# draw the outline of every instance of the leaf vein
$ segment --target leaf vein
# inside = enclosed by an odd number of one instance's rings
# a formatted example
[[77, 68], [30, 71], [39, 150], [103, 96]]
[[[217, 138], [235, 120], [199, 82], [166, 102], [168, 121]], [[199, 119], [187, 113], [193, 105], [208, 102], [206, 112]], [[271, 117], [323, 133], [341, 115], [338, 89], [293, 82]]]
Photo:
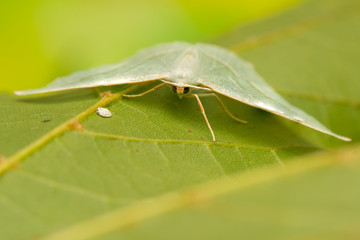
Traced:
[[62, 183], [44, 176], [42, 176], [37, 173], [36, 174], [29, 171], [23, 170], [17, 170], [17, 174], [18, 173], [22, 176], [28, 179], [36, 182], [41, 183], [52, 188], [56, 188], [77, 194], [86, 196], [96, 200], [105, 203], [109, 203], [110, 201], [114, 201], [117, 200], [110, 197], [110, 196], [90, 191], [87, 189], [78, 186], [65, 183]]

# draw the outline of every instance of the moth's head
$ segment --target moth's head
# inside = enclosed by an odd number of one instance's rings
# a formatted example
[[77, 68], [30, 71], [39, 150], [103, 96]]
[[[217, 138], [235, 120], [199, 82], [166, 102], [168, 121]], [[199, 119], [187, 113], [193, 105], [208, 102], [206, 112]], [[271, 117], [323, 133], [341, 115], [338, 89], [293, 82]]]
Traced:
[[177, 94], [180, 99], [182, 98], [184, 94], [187, 94], [190, 90], [190, 88], [185, 86], [182, 87], [173, 85], [172, 87], [172, 91]]

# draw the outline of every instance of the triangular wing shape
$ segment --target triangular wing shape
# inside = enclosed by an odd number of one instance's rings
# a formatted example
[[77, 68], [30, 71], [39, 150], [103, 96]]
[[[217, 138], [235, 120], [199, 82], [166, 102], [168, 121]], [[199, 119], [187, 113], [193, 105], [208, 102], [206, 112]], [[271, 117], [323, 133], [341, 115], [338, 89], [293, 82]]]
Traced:
[[211, 89], [216, 92], [247, 104], [270, 112], [345, 141], [350, 141], [351, 139], [335, 134], [324, 126], [314, 118], [301, 110], [290, 104], [272, 89], [254, 70], [249, 63], [242, 60], [235, 54], [225, 49], [209, 44], [193, 44], [182, 42], [176, 42], [172, 43], [161, 44], [141, 51], [129, 58], [117, 64], [109, 65], [84, 71], [76, 72], [68, 76], [58, 78], [53, 82], [43, 88], [23, 91], [16, 91], [16, 95], [27, 95], [73, 89], [115, 85], [141, 82], [164, 79], [175, 84], [186, 84], [189, 86], [197, 86], [202, 85]]
[[160, 79], [162, 79], [169, 75], [169, 71], [168, 66], [178, 58], [191, 44], [180, 42], [175, 42], [173, 43], [161, 44], [141, 51], [129, 58], [117, 64], [102, 66], [97, 68], [76, 72], [68, 76], [60, 77], [56, 79], [48, 85], [42, 88], [22, 91], [16, 91], [15, 94], [20, 95], [25, 95], [36, 94], [59, 91], [71, 89], [88, 88], [92, 87], [105, 86], [142, 82]]
[[345, 141], [350, 141], [351, 139], [334, 133], [327, 128], [313, 117], [296, 107], [290, 104], [278, 94], [258, 75], [250, 64], [241, 59], [233, 53], [225, 49], [213, 45], [205, 44], [197, 44], [199, 63], [199, 68], [202, 73], [197, 82], [213, 90], [213, 91], [250, 105], [278, 115], [324, 133], [335, 137]]

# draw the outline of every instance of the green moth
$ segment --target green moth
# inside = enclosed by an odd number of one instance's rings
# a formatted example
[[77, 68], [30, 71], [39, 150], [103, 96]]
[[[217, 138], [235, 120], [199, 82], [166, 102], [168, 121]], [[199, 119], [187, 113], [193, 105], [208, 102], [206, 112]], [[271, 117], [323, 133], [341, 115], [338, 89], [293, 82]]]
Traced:
[[[172, 85], [172, 90], [180, 97], [195, 97], [215, 142], [215, 136], [199, 97], [212, 95], [216, 97], [228, 115], [241, 123], [247, 123], [235, 117], [228, 111], [215, 93], [217, 93], [299, 123], [303, 125], [345, 141], [350, 141], [351, 139], [334, 133], [323, 125], [313, 117], [296, 107], [290, 104], [272, 89], [255, 71], [251, 65], [230, 51], [215, 45], [200, 43], [193, 44], [184, 42], [175, 42], [157, 45], [143, 50], [129, 58], [117, 64], [103, 66], [89, 70], [76, 72], [68, 76], [58, 78], [43, 88], [14, 92], [18, 95], [24, 95], [37, 94], [74, 89], [125, 84], [133, 84], [142, 82], [160, 80], [161, 84], [141, 94], [133, 95], [123, 95], [127, 97], [138, 97], [168, 84]], [[196, 93], [198, 89], [207, 91], [210, 93]]]

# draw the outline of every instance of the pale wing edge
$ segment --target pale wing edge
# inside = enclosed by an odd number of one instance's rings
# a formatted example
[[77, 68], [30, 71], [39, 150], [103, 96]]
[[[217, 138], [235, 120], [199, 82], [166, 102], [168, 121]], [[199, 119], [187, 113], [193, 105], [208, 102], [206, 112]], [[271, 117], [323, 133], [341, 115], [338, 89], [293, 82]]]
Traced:
[[98, 84], [91, 85], [84, 87], [86, 86], [74, 87], [65, 87], [48, 89], [48, 87], [47, 86], [42, 88], [26, 90], [22, 91], [14, 91], [14, 94], [20, 96], [32, 95], [37, 94], [49, 93], [63, 91], [67, 90], [82, 89], [97, 87], [110, 86], [125, 84], [139, 83], [143, 82], [161, 80], [165, 78], [166, 77], [157, 77], [159, 78], [154, 78], [136, 81], [132, 81], [130, 80], [126, 82], [122, 82], [121, 84], [117, 83], [111, 83], [107, 84], [105, 83], [100, 85]]
[[[242, 101], [229, 95], [227, 95], [223, 93], [218, 91], [210, 86], [207, 85], [202, 83], [204, 86], [209, 88], [213, 91], [220, 94], [228, 97], [246, 104], [252, 106], [266, 111], [287, 119], [293, 121], [310, 128], [323, 133], [334, 137], [344, 141], [352, 141], [352, 139], [351, 138], [340, 135], [337, 134], [333, 132], [316, 120], [318, 123], [322, 128], [317, 128], [313, 126], [310, 124], [303, 122], [301, 122], [293, 118], [286, 116], [281, 115], [278, 113], [262, 107], [255, 104], [247, 103], [249, 102]], [[299, 109], [298, 109], [298, 110], [302, 111]]]

